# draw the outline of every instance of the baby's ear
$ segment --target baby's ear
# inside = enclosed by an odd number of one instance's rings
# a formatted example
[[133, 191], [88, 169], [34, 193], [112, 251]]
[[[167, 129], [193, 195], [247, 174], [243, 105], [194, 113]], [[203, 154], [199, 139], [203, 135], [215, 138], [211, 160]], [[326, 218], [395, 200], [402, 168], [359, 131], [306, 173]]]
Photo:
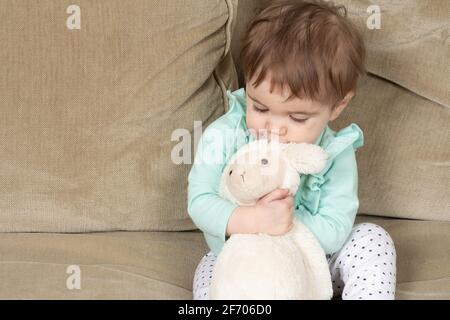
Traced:
[[303, 143], [287, 143], [283, 149], [283, 153], [287, 158], [292, 167], [300, 173], [306, 174], [317, 173], [321, 171], [325, 166], [328, 159], [328, 154], [322, 148], [318, 146], [313, 144]]

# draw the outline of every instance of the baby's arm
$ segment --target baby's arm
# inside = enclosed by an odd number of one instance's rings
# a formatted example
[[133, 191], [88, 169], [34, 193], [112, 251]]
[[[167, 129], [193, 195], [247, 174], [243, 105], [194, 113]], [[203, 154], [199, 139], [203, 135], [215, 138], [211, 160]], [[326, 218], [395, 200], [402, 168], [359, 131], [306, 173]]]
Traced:
[[227, 240], [227, 236], [236, 233], [256, 233], [256, 219], [253, 207], [246, 207], [235, 204], [219, 196], [219, 185], [226, 157], [230, 152], [227, 148], [234, 148], [229, 139], [226, 145], [227, 139], [226, 135], [230, 133], [226, 127], [217, 122], [210, 125], [200, 137], [194, 161], [188, 177], [188, 212], [195, 225], [202, 231], [219, 238], [224, 242]]
[[357, 193], [358, 183], [358, 177], [355, 151], [351, 145], [336, 157], [330, 168], [324, 176], [325, 181], [320, 187], [320, 198], [318, 210], [316, 214], [312, 214], [303, 206], [295, 211], [296, 217], [308, 227], [316, 237], [327, 255], [336, 252], [342, 247], [350, 233], [359, 207], [359, 202]]
[[228, 222], [226, 233], [226, 238], [234, 234], [241, 234], [245, 233], [250, 234], [258, 233], [259, 231], [257, 225], [257, 214], [254, 206], [238, 206], [233, 212]]

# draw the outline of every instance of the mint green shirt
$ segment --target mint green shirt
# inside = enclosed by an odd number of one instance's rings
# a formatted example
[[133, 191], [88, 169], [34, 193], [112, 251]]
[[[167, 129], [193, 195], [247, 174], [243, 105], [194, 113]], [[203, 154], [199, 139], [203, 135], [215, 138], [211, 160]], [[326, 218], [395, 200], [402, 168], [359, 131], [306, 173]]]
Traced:
[[[322, 132], [315, 143], [323, 148], [330, 156], [324, 169], [320, 173], [305, 175], [301, 174], [301, 184], [295, 196], [294, 217], [308, 227], [318, 240], [327, 255], [333, 253], [341, 248], [351, 231], [359, 205], [357, 193], [358, 183], [357, 165], [355, 155], [355, 150], [363, 145], [363, 133], [359, 126], [353, 123], [336, 133], [327, 126]], [[246, 98], [245, 89], [241, 88], [233, 92], [227, 91], [229, 103], [229, 110], [223, 115], [210, 124], [204, 131], [198, 142], [194, 159], [188, 178], [188, 213], [194, 223], [203, 233], [205, 239], [211, 251], [218, 255], [227, 239], [226, 230], [229, 218], [237, 205], [219, 196], [219, 185], [222, 172], [231, 156], [243, 145], [254, 140], [246, 125]]]

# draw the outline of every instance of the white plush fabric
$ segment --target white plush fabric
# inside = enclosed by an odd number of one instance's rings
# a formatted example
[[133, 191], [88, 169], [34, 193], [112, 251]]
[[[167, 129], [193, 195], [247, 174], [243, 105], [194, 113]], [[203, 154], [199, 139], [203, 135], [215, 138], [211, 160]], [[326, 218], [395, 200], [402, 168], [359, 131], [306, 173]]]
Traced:
[[[234, 299], [269, 299], [330, 299], [333, 294], [329, 269], [325, 254], [314, 235], [300, 221], [296, 220], [294, 228], [287, 234], [280, 236], [273, 236], [265, 234], [234, 234], [228, 239], [217, 259], [214, 269], [210, 289], [210, 299]], [[300, 182], [299, 173], [310, 173], [319, 172], [325, 165], [327, 155], [319, 146], [308, 144], [282, 144], [265, 140], [257, 140], [243, 146], [230, 160], [223, 172], [220, 187], [221, 196], [239, 205], [252, 205], [261, 197], [277, 187], [285, 187], [290, 189], [291, 194], [295, 194]]]

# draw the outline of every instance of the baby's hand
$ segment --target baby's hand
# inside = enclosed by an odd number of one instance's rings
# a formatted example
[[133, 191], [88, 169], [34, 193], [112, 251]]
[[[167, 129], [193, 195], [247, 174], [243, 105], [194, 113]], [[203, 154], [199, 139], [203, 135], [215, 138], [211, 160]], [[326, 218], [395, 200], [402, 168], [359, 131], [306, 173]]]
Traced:
[[293, 208], [294, 204], [294, 200], [293, 196], [289, 195], [289, 189], [280, 189], [280, 188], [271, 192], [259, 199], [255, 205], [256, 215], [257, 216], [258, 232], [273, 235], [283, 235], [289, 232], [293, 227], [294, 212]]

